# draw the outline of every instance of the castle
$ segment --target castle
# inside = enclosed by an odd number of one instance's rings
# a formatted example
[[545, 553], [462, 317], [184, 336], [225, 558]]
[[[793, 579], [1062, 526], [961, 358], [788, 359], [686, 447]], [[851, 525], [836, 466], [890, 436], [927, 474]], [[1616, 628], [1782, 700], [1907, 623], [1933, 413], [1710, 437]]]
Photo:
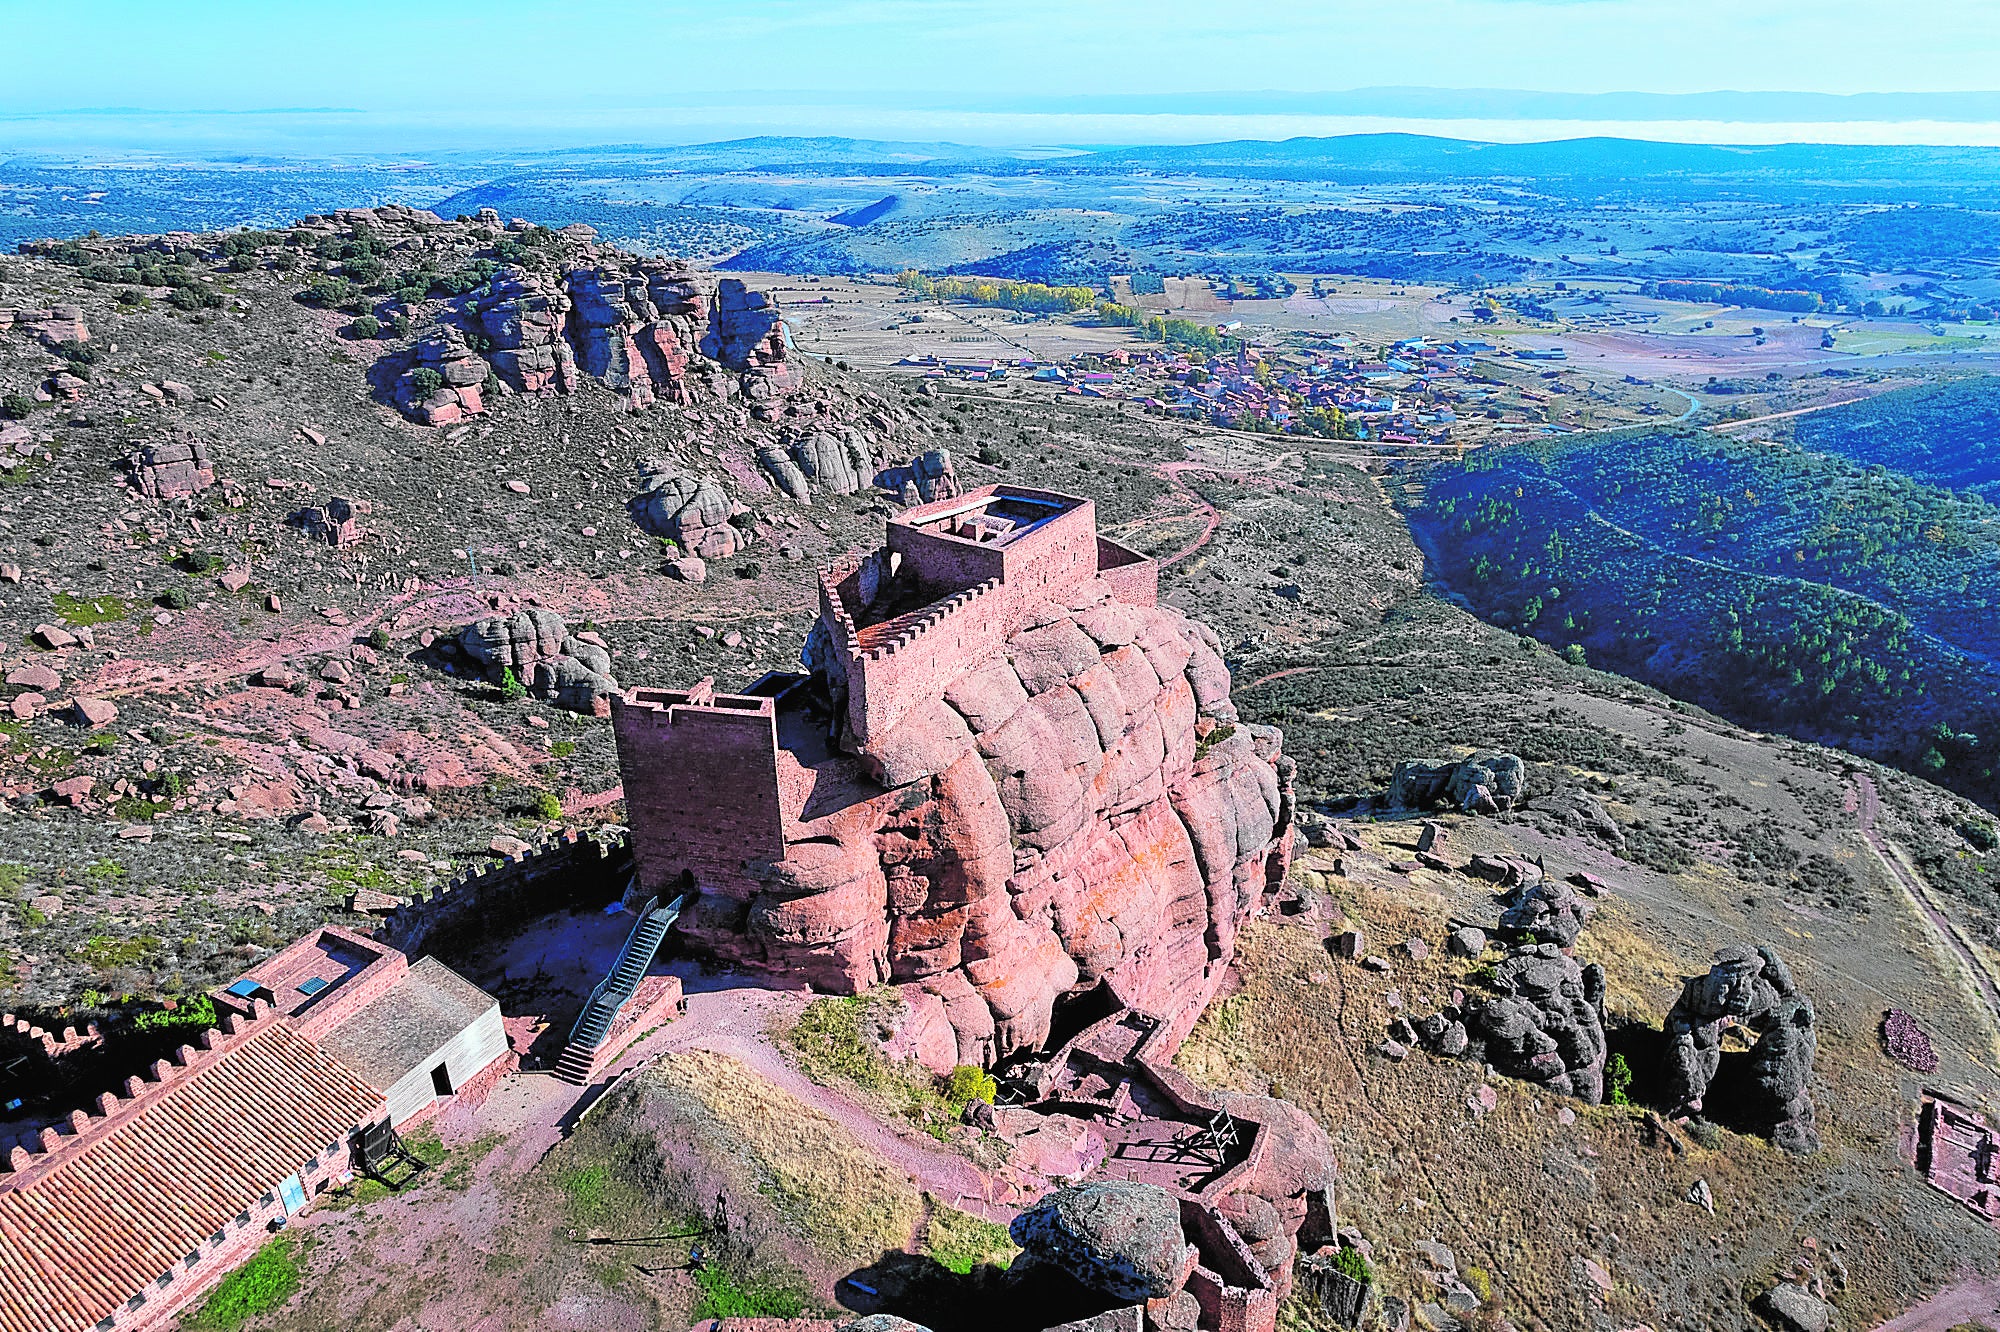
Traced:
[[1157, 566], [1097, 532], [1090, 499], [1005, 483], [912, 508], [889, 520], [881, 547], [848, 555], [819, 573], [820, 614], [801, 654], [807, 673], [767, 675], [740, 694], [719, 693], [710, 679], [685, 690], [632, 689], [612, 705], [641, 896], [694, 894], [678, 928], [697, 947], [737, 965], [780, 972], [841, 993], [896, 982], [944, 1061], [989, 1064], [1047, 1043], [1061, 1007], [1102, 989], [1119, 1005], [1192, 1022], [1232, 955], [1236, 928], [1283, 873], [1290, 849], [1291, 767], [1276, 729], [1238, 724], [1214, 632], [1157, 603]]

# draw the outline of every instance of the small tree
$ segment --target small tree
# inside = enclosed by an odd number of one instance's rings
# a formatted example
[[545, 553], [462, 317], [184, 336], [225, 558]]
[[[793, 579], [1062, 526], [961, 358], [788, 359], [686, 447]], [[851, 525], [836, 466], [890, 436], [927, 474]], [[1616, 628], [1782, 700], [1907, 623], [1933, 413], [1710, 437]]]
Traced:
[[563, 812], [559, 799], [553, 794], [547, 791], [538, 791], [531, 802], [533, 811], [537, 817], [545, 821], [553, 821], [561, 818]]
[[443, 386], [443, 377], [437, 370], [427, 367], [420, 367], [410, 372], [411, 387], [416, 397], [420, 400], [426, 399], [439, 391]]
[[527, 697], [528, 690], [510, 666], [503, 669], [503, 676], [500, 686], [502, 696], [509, 701], [519, 701]]
[[363, 315], [355, 318], [349, 328], [357, 338], [371, 340], [379, 337], [381, 330], [380, 321], [372, 315]]
[[0, 417], [17, 420], [25, 419], [31, 414], [35, 406], [34, 400], [28, 395], [19, 393], [9, 393], [0, 398]]
[[1630, 1067], [1622, 1053], [1613, 1053], [1606, 1066], [1606, 1080], [1609, 1102], [1614, 1105], [1626, 1106], [1631, 1104], [1629, 1089], [1633, 1076]]

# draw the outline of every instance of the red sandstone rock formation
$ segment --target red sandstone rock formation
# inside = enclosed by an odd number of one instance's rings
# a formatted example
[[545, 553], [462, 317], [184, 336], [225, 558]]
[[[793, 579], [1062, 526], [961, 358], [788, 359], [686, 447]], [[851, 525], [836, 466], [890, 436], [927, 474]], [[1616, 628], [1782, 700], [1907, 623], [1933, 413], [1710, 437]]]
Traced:
[[[1152, 565], [1096, 536], [1087, 500], [993, 489], [912, 511], [891, 523], [891, 549], [837, 566], [822, 579], [823, 612], [804, 653], [834, 709], [841, 747], [828, 748], [825, 719], [773, 698], [638, 690], [613, 704], [642, 884], [663, 893], [692, 878], [698, 901], [679, 926], [700, 948], [742, 965], [783, 972], [842, 993], [894, 981], [942, 1006], [963, 1063], [985, 1064], [1045, 1044], [1058, 999], [1104, 983], [1127, 1006], [1165, 1016], [1204, 1001], [1232, 956], [1237, 931], [1289, 858], [1292, 771], [1276, 729], [1238, 723], [1215, 633], [1153, 600]], [[1044, 515], [1014, 527], [1001, 509]]]
[[575, 267], [558, 279], [514, 266], [504, 267], [462, 311], [463, 321], [480, 336], [469, 341], [466, 331], [445, 322], [417, 345], [414, 365], [398, 384], [398, 400], [408, 414], [430, 426], [450, 425], [486, 410], [489, 364], [471, 343], [491, 344], [491, 369], [508, 391], [530, 394], [572, 391], [581, 373], [599, 380], [640, 410], [660, 400], [686, 404], [696, 397], [689, 367], [703, 357], [739, 374], [731, 388], [759, 406], [789, 396], [804, 383], [798, 366], [789, 361], [776, 297], [748, 290], [738, 279], [724, 279], [714, 302], [695, 272], [670, 261], [634, 260], [606, 254], [597, 265]]

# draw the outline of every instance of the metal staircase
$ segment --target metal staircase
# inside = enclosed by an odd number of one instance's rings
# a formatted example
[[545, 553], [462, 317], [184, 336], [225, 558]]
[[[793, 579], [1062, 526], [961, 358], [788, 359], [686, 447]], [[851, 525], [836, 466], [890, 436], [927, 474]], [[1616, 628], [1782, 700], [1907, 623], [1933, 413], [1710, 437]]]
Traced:
[[579, 1086], [588, 1082], [597, 1050], [607, 1038], [621, 1008], [629, 1001], [650, 969], [660, 947], [687, 900], [684, 895], [661, 907], [656, 896], [647, 900], [639, 909], [638, 917], [609, 973], [593, 990], [582, 1009], [555, 1070], [558, 1076]]

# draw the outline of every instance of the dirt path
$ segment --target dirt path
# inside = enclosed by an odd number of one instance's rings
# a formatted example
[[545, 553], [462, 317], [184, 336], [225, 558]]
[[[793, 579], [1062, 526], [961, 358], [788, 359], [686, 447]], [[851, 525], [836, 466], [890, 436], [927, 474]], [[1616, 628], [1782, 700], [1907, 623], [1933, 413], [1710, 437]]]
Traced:
[[588, 1087], [575, 1087], [549, 1073], [531, 1072], [510, 1077], [476, 1110], [453, 1105], [439, 1118], [439, 1133], [448, 1146], [458, 1146], [497, 1133], [506, 1139], [480, 1167], [518, 1176], [532, 1169], [616, 1082], [671, 1052], [702, 1050], [729, 1056], [841, 1125], [867, 1149], [909, 1176], [914, 1186], [953, 1207], [1004, 1225], [1018, 1210], [1001, 1199], [1006, 1187], [961, 1155], [925, 1136], [893, 1130], [855, 1101], [804, 1076], [770, 1043], [771, 1025], [797, 1012], [810, 1000], [807, 992], [773, 990], [743, 984], [739, 976], [702, 977], [690, 967], [682, 978], [688, 990], [686, 1014], [647, 1036], [624, 1054], [605, 1077]]
[[1928, 885], [1875, 828], [1880, 803], [1873, 779], [1862, 773], [1853, 778], [1860, 795], [1855, 810], [1859, 830], [1871, 849], [1958, 959], [1994, 1021], [2000, 1022], [2000, 988], [1958, 926], [1941, 910]]
[[854, 1100], [799, 1073], [769, 1041], [772, 1022], [794, 1014], [810, 1000], [805, 992], [742, 988], [695, 990], [694, 986], [730, 981], [727, 977], [706, 981], [690, 977], [687, 1014], [666, 1028], [654, 1053], [699, 1049], [734, 1057], [777, 1086], [836, 1121], [869, 1150], [910, 1177], [913, 1184], [951, 1206], [1001, 1224], [1011, 1220], [1017, 1211], [1000, 1199], [1006, 1188], [963, 1156], [921, 1134], [896, 1132]]
[[1878, 1325], [1873, 1332], [1949, 1332], [1952, 1328], [1981, 1319], [1990, 1319], [2000, 1314], [2000, 1277], [1975, 1277], [1961, 1281], [1896, 1317]]
[[1159, 475], [1180, 494], [1194, 504], [1204, 518], [1204, 529], [1197, 538], [1179, 551], [1156, 562], [1163, 569], [1195, 554], [1212, 539], [1220, 521], [1220, 516], [1215, 506], [1186, 484], [1181, 478], [1182, 473], [1189, 470], [1213, 470], [1202, 464], [1191, 462], [1175, 462], [1161, 465], [1157, 470]]

